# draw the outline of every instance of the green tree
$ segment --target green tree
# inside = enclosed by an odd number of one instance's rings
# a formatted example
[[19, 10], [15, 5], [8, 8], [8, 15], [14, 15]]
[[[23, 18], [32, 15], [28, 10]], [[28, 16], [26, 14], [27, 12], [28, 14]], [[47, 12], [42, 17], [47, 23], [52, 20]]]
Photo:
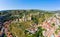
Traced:
[[38, 30], [35, 35], [37, 36], [35, 37], [40, 37], [38, 36], [43, 37], [44, 37], [43, 34], [44, 29], [42, 27], [38, 27]]

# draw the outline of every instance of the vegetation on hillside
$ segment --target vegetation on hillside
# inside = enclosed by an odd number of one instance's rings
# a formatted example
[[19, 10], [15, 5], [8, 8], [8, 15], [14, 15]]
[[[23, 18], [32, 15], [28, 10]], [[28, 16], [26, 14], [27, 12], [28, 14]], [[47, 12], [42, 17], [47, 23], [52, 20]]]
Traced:
[[[47, 20], [49, 17], [51, 17], [54, 13], [48, 12], [48, 11], [42, 11], [42, 10], [7, 10], [7, 11], [2, 11], [0, 12], [0, 16], [5, 15], [3, 16], [4, 20], [2, 20], [3, 22], [8, 20], [13, 20], [13, 22], [10, 24], [9, 28], [10, 32], [12, 32], [12, 33], [14, 36], [17, 36], [17, 37], [39, 37], [40, 36], [40, 37], [44, 37], [42, 33], [44, 29], [42, 29], [42, 27], [38, 27], [38, 31], [37, 32], [35, 32], [35, 34], [30, 34], [30, 33], [25, 34], [25, 30], [29, 28], [34, 24], [38, 25], [38, 24], [42, 24], [44, 20], [44, 21]], [[20, 18], [21, 20], [25, 20], [21, 22], [21, 21], [19, 21]], [[18, 21], [16, 22], [14, 20], [18, 19]], [[28, 19], [30, 19], [29, 21]], [[29, 17], [31, 17], [29, 18]], [[30, 18], [31, 18], [31, 19]], [[1, 20], [0, 20], [1, 21]], [[54, 25], [54, 24], [53, 25]]]

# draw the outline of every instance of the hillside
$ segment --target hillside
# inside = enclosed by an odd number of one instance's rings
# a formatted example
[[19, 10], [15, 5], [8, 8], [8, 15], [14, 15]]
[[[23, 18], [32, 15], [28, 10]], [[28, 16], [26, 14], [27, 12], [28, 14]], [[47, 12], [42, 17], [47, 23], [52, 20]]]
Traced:
[[[38, 10], [8, 10], [4, 11], [0, 11], [0, 22], [2, 22], [4, 26], [1, 28], [0, 27], [0, 32], [2, 28], [6, 26], [8, 29], [7, 30], [9, 31], [5, 32], [6, 36], [8, 35], [6, 34], [7, 32], [12, 33], [13, 36], [16, 37], [40, 37], [38, 36], [44, 37], [43, 32], [43, 31], [47, 30], [40, 25], [43, 25], [44, 21], [48, 21], [46, 20], [50, 19], [50, 17], [54, 16], [53, 19], [55, 16], [56, 13], [48, 11]], [[4, 23], [8, 22], [7, 23], [7, 24]]]

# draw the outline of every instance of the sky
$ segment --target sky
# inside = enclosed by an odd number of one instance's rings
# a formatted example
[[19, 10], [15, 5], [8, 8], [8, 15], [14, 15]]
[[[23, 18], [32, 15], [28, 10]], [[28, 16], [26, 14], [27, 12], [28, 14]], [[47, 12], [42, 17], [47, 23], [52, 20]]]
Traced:
[[45, 10], [60, 10], [60, 0], [0, 0], [0, 10], [11, 10], [24, 9], [28, 9], [26, 10], [30, 9], [34, 9]]

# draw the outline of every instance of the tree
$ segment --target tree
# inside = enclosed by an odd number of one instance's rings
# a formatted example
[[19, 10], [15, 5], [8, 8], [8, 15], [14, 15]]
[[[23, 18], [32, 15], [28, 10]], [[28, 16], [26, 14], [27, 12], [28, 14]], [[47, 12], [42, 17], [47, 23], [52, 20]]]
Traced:
[[43, 37], [44, 37], [43, 34], [44, 29], [40, 26], [39, 28], [38, 26], [38, 31], [36, 33], [36, 37], [40, 37], [38, 36]]
[[38, 20], [39, 18], [35, 16], [32, 16], [31, 19], [32, 19], [34, 23], [38, 24]]
[[52, 22], [52, 26], [55, 26], [54, 22], [53, 24]]

